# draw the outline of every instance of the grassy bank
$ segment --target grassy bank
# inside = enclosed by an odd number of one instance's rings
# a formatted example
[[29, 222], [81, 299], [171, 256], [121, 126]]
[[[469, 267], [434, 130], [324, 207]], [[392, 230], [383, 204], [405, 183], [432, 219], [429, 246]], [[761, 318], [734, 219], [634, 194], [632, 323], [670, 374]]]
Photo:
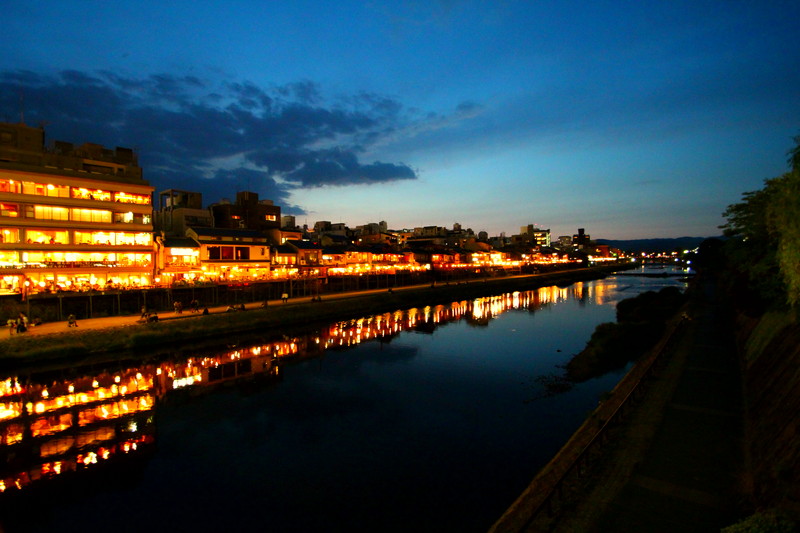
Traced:
[[73, 331], [43, 336], [16, 335], [0, 342], [0, 370], [17, 371], [68, 364], [75, 365], [150, 357], [175, 351], [190, 345], [218, 346], [231, 342], [232, 335], [238, 341], [283, 333], [287, 330], [392, 311], [428, 305], [447, 304], [454, 301], [546, 286], [600, 278], [619, 268], [606, 266], [566, 271], [534, 276], [491, 279], [465, 284], [453, 284], [360, 295], [347, 298], [326, 299], [316, 302], [273, 305], [263, 309], [234, 313], [217, 314], [106, 329]]

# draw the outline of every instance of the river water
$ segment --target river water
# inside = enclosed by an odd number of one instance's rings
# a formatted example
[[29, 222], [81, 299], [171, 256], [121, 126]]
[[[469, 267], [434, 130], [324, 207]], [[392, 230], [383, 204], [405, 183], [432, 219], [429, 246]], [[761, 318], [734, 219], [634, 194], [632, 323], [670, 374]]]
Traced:
[[298, 336], [283, 336], [214, 353], [198, 353], [134, 367], [72, 371], [27, 381], [11, 375], [0, 384], [1, 489], [0, 523], [7, 531], [230, 531], [318, 532], [345, 531], [486, 532], [622, 375], [624, 369], [577, 385], [565, 393], [547, 396], [541, 378], [558, 375], [570, 356], [582, 349], [597, 324], [614, 320], [616, 302], [645, 291], [686, 284], [681, 278], [632, 276], [625, 274], [600, 280], [398, 312], [339, 323]]

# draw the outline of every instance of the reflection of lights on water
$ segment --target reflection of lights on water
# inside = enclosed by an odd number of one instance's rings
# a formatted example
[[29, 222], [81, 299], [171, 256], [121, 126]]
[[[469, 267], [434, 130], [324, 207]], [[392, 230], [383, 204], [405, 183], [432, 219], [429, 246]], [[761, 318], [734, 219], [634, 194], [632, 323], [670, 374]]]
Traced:
[[[150, 367], [145, 374], [128, 370], [116, 375], [103, 374], [96, 379], [87, 378], [75, 385], [65, 383], [31, 390], [31, 403], [26, 401], [0, 403], [0, 420], [15, 418], [25, 413], [38, 414], [106, 399], [106, 405], [91, 405], [79, 412], [87, 424], [100, 419], [108, 420], [152, 409], [156, 397], [151, 394], [136, 394], [149, 389], [160, 390], [159, 386], [172, 384], [172, 390], [192, 386], [206, 381], [202, 373], [231, 361], [254, 357], [264, 357], [264, 365], [257, 368], [276, 376], [280, 375], [280, 366], [271, 362], [283, 356], [291, 356], [307, 350], [309, 354], [337, 346], [353, 346], [365, 341], [391, 335], [407, 329], [470, 317], [477, 319], [490, 319], [510, 309], [518, 309], [558, 302], [579, 295], [599, 300], [609, 297], [612, 290], [590, 284], [577, 284], [568, 288], [546, 287], [535, 290], [454, 302], [444, 305], [426, 306], [339, 322], [328, 327], [321, 333], [304, 339], [285, 337], [275, 342], [227, 351], [214, 356], [203, 356], [187, 359], [184, 364], [170, 363]], [[81, 465], [90, 465], [119, 453], [137, 449], [135, 442], [120, 442], [108, 448], [99, 448], [80, 456]], [[0, 383], [0, 397], [22, 390], [18, 383], [10, 379]], [[62, 430], [63, 420], [51, 420], [43, 435]], [[141, 430], [137, 421], [127, 420], [123, 426], [130, 434]], [[51, 463], [48, 472], [59, 473], [70, 469], [69, 462], [66, 467]], [[0, 487], [0, 492], [19, 483], [8, 476]], [[249, 374], [256, 373], [255, 363], [251, 372], [250, 366], [236, 366]], [[171, 381], [154, 379], [166, 373]], [[6, 434], [6, 444], [13, 443], [12, 436]], [[22, 486], [32, 483], [30, 479], [22, 478]], [[76, 386], [86, 388], [85, 392], [75, 392]], [[137, 396], [127, 398], [130, 391]], [[92, 388], [85, 387], [91, 381]]]
[[173, 380], [173, 389], [177, 389], [193, 385], [193, 384], [201, 381], [202, 379], [200, 375], [192, 375], [194, 376], [189, 376], [181, 378], [177, 378]]
[[89, 452], [84, 457], [82, 462], [86, 465], [92, 464], [96, 464], [97, 462], [97, 454], [94, 452]]

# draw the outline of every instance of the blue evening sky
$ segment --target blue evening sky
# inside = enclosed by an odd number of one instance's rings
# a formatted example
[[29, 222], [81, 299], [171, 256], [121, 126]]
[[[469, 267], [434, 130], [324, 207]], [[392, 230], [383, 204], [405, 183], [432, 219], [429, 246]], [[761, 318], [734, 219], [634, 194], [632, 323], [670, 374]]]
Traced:
[[392, 229], [459, 223], [476, 231], [513, 234], [528, 223], [551, 229], [554, 236], [573, 234], [581, 226], [595, 238], [718, 236], [724, 208], [787, 170], [786, 155], [800, 129], [800, 2], [524, 1], [225, 1], [17, 1], [4, 4], [0, 50], [0, 121], [18, 122], [22, 108], [28, 125], [45, 124], [48, 139], [135, 147], [147, 178], [159, 191], [171, 188], [201, 191], [207, 204], [235, 196], [236, 190], [254, 190], [306, 224], [327, 220], [355, 225], [386, 220]]

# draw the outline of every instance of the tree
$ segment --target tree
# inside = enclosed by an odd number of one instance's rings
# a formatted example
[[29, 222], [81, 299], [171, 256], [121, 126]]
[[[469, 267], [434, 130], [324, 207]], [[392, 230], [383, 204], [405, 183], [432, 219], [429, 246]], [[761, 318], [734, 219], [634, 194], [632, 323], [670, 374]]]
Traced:
[[784, 301], [794, 307], [800, 303], [800, 217], [800, 135], [793, 139], [798, 145], [788, 152], [791, 171], [779, 177], [766, 180], [764, 188], [757, 191], [745, 192], [741, 203], [730, 205], [723, 214], [727, 219], [727, 223], [721, 227], [730, 239], [727, 246], [732, 265], [747, 279], [749, 287], [757, 293], [764, 302], [774, 304]]
[[[767, 219], [768, 229], [777, 241], [776, 257], [786, 288], [787, 303], [794, 308], [800, 301], [800, 163], [789, 173], [774, 181], [774, 200], [767, 208]], [[795, 150], [796, 155], [800, 157], [800, 144]]]

